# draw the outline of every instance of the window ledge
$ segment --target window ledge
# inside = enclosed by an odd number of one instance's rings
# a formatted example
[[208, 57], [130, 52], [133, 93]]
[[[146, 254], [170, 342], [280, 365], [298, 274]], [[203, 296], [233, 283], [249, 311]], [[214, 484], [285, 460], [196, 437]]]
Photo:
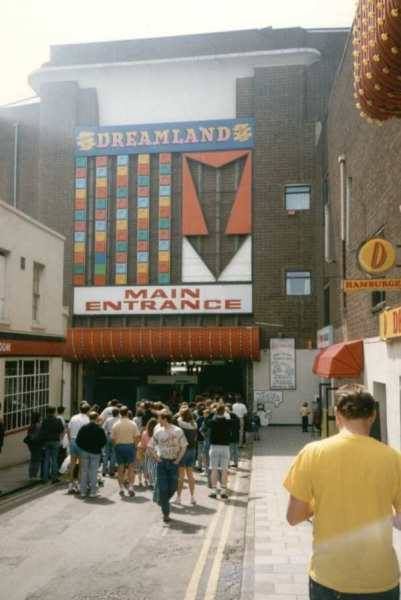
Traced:
[[46, 327], [40, 323], [34, 322], [31, 327], [31, 330], [36, 331], [45, 331], [46, 329]]

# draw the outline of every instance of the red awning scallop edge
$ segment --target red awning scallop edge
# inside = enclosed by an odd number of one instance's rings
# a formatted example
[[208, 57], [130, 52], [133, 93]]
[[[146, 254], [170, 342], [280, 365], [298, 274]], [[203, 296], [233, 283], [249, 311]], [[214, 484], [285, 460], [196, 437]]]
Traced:
[[92, 360], [96, 361], [109, 360], [166, 360], [177, 361], [196, 360], [239, 359], [260, 360], [260, 332], [258, 327], [226, 327], [168, 328], [164, 327], [154, 328], [70, 328], [68, 332], [64, 355], [67, 360]]

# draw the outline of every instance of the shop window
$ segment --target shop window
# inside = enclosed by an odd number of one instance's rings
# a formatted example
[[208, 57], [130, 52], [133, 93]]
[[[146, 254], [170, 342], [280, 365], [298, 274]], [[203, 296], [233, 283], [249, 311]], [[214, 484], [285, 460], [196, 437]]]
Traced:
[[50, 364], [48, 360], [7, 360], [5, 363], [4, 396], [4, 411], [3, 415], [5, 428], [6, 431], [13, 431], [29, 426], [31, 421], [32, 412], [39, 412], [41, 416], [45, 415], [49, 400], [50, 390], [49, 386], [50, 376], [49, 372]]
[[285, 188], [285, 204], [286, 210], [291, 211], [296, 211], [309, 210], [310, 208], [311, 187], [307, 185], [287, 185]]
[[372, 310], [380, 310], [382, 307], [386, 299], [386, 292], [384, 291], [376, 291], [371, 293], [371, 302]]
[[286, 290], [287, 296], [307, 296], [311, 295], [311, 272], [292, 271], [286, 273]]
[[32, 319], [34, 323], [40, 323], [41, 296], [44, 267], [42, 264], [34, 262], [33, 265], [33, 294], [32, 315]]

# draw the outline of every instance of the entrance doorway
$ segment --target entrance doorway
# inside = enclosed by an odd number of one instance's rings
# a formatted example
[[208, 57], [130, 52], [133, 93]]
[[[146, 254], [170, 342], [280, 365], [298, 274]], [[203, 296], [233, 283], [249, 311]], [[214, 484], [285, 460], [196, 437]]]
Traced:
[[373, 395], [377, 403], [377, 417], [375, 422], [373, 425], [371, 433], [372, 437], [373, 437], [387, 444], [388, 439], [387, 416], [387, 409], [386, 386], [385, 384], [378, 382], [373, 382]]

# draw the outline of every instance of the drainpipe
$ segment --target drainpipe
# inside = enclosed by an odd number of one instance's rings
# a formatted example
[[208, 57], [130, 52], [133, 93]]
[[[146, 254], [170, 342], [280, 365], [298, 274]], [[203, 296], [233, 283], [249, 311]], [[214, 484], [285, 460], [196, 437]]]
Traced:
[[13, 170], [13, 193], [12, 204], [14, 208], [17, 208], [17, 198], [18, 166], [18, 160], [19, 128], [19, 124], [17, 121], [14, 125], [14, 147]]
[[[340, 225], [341, 239], [341, 251], [342, 279], [345, 280], [347, 271], [346, 266], [346, 211], [346, 199], [347, 195], [346, 182], [346, 160], [345, 155], [340, 155], [338, 159], [340, 170], [340, 195], [341, 221]], [[343, 291], [343, 309], [346, 310], [346, 295]]]

